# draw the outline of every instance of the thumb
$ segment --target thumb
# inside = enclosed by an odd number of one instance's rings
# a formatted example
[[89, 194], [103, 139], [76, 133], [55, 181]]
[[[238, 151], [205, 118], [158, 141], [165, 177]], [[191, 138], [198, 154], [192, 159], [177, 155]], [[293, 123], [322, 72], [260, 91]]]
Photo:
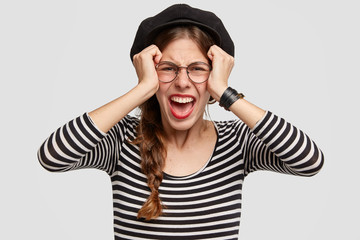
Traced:
[[154, 63], [157, 64], [159, 63], [162, 57], [162, 54], [160, 50], [158, 49], [157, 49], [155, 54], [153, 58], [154, 59]]
[[214, 55], [214, 54], [211, 47], [210, 47], [209, 51], [207, 53], [208, 58], [212, 61], [213, 61]]

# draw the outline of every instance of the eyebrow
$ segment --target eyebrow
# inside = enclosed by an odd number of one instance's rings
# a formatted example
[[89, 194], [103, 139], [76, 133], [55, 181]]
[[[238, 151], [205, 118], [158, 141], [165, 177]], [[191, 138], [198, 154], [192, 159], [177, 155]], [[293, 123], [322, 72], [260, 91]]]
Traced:
[[[171, 63], [179, 67], [183, 66], [181, 65], [180, 65], [174, 62], [166, 60], [158, 62], [161, 63], [166, 62]], [[185, 66], [188, 66], [195, 63], [204, 63], [209, 65], [211, 64], [203, 61], [194, 61]]]

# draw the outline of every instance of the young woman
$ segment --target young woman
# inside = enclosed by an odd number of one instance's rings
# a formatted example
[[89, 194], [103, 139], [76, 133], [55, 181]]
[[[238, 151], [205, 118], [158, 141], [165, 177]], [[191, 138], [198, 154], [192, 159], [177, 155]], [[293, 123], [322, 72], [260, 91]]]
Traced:
[[[212, 13], [180, 4], [172, 6], [155, 16], [144, 20], [139, 27], [131, 53], [138, 78], [138, 84], [126, 94], [95, 110], [76, 118], [54, 132], [39, 149], [38, 156], [40, 163], [49, 171], [66, 171], [88, 167], [98, 168], [107, 172], [111, 178], [113, 190], [114, 224], [115, 239], [237, 239], [240, 221], [242, 185], [245, 176], [255, 170], [267, 170], [310, 177], [319, 171], [323, 163], [323, 155], [316, 145], [304, 133], [281, 118], [246, 101], [241, 94], [228, 86], [228, 79], [233, 66], [234, 47], [230, 37], [219, 19]], [[218, 101], [222, 107], [234, 113], [236, 120], [209, 122], [203, 118], [207, 103]], [[127, 114], [138, 106], [142, 109], [140, 119]]]

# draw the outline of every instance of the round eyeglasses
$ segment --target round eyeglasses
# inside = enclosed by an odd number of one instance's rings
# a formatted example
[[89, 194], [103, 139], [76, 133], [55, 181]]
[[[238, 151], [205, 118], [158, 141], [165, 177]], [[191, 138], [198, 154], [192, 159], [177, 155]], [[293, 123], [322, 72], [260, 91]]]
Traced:
[[212, 69], [210, 65], [206, 63], [202, 62], [196, 62], [192, 63], [186, 67], [178, 66], [175, 64], [171, 62], [167, 61], [163, 61], [156, 65], [156, 69], [158, 76], [159, 81], [163, 82], [168, 83], [174, 80], [178, 75], [181, 68], [185, 68], [187, 73], [188, 78], [195, 83], [202, 83], [208, 80], [210, 73]]

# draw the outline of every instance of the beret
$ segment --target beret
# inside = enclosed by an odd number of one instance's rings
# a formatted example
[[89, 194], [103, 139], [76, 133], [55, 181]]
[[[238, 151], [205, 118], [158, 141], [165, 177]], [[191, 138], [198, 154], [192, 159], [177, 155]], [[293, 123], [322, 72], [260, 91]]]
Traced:
[[131, 61], [133, 60], [133, 56], [141, 51], [148, 46], [152, 44], [152, 42], [161, 31], [167, 28], [174, 27], [180, 25], [195, 25], [210, 35], [218, 46], [230, 55], [234, 57], [234, 44], [230, 36], [222, 22], [214, 13], [196, 8], [194, 8], [186, 4], [176, 4], [167, 8], [156, 15], [143, 20], [139, 26], [130, 52]]

